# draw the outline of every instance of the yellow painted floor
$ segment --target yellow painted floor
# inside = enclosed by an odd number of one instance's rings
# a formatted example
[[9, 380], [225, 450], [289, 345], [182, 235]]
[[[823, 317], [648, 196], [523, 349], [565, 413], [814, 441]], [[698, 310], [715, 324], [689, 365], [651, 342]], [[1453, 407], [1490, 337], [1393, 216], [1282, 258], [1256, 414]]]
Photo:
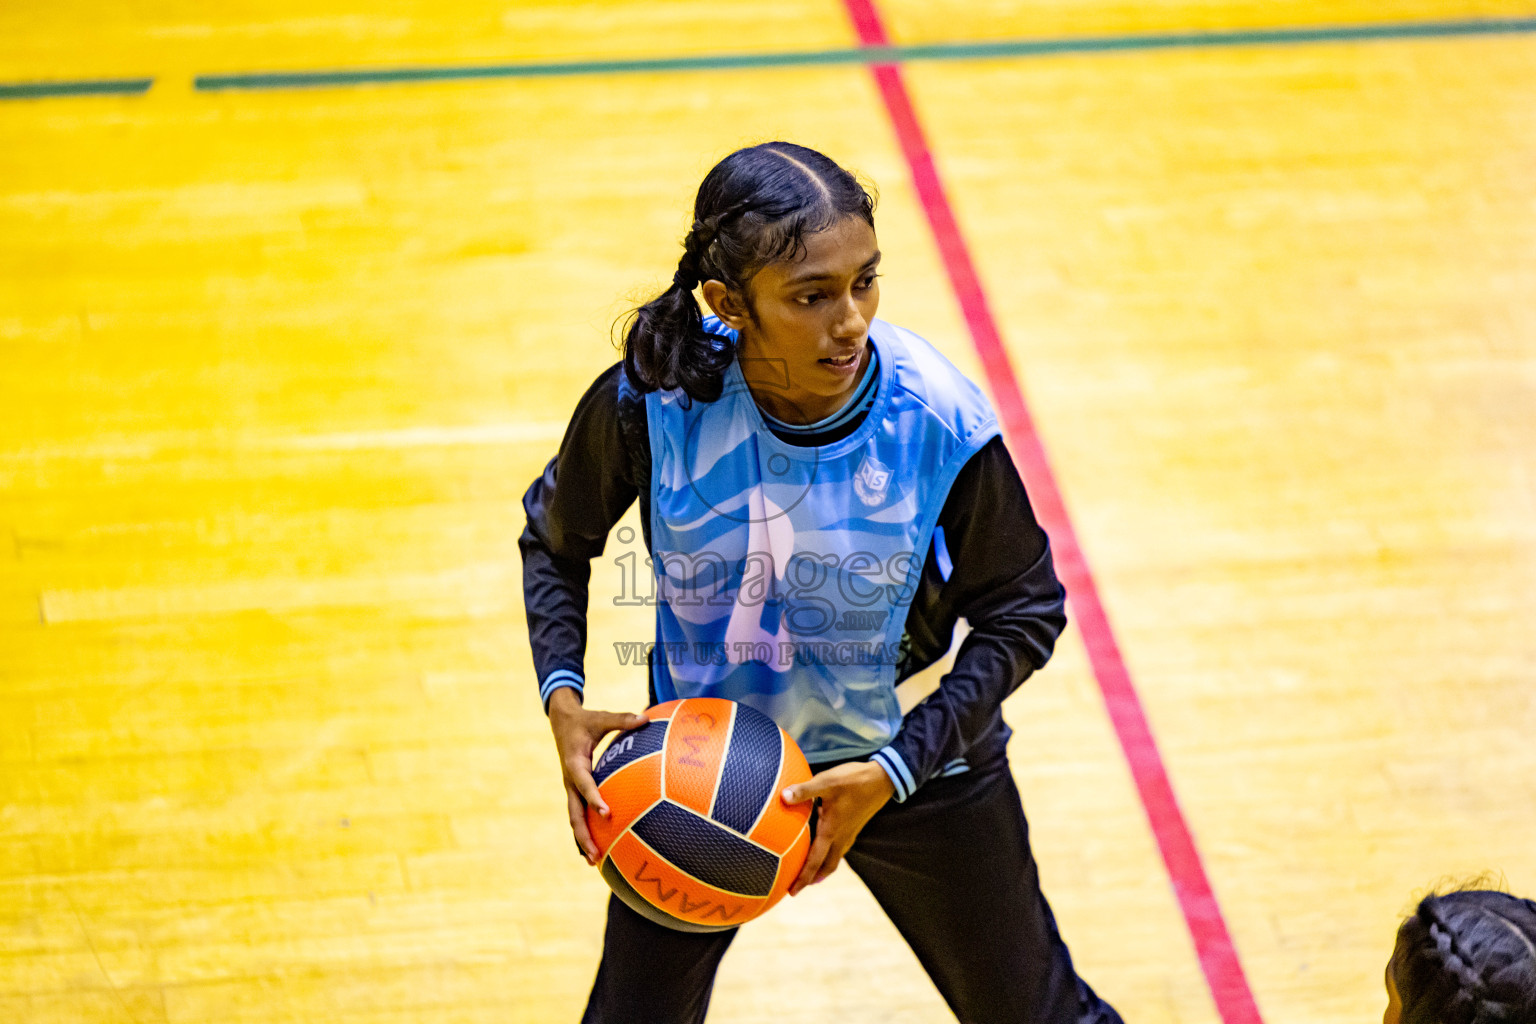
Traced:
[[[326, 3], [231, 7], [9, 4], [0, 14], [0, 82], [155, 75], [147, 95], [0, 101], [0, 1020], [24, 1022], [557, 1022], [577, 1020], [595, 965], [606, 889], [572, 852], [555, 763], [527, 653], [517, 551], [522, 491], [550, 456], [579, 393], [613, 358], [612, 321], [670, 277], [694, 188], [715, 159], [742, 143], [782, 136], [823, 148], [879, 184], [884, 316], [926, 334], [975, 377], [981, 374], [877, 92], [857, 65], [215, 93], [193, 90], [194, 73], [837, 49], [856, 39], [839, 3], [390, 4]], [[1433, 883], [1491, 872], [1536, 895], [1536, 172], [1536, 34], [910, 63], [907, 80], [1262, 1012], [1271, 1024], [1374, 1020], [1396, 917]], [[1135, 1024], [1218, 1020], [1075, 628], [1050, 666], [1009, 702], [1013, 752], [1049, 894], [1083, 973]], [[910, 953], [845, 871], [746, 929], [722, 969], [711, 1022], [951, 1020]], [[902, 43], [1536, 15], [1536, 5], [1500, 2], [885, 3], [886, 24]], [[611, 645], [650, 635], [643, 610], [618, 607], [619, 567], [594, 567], [589, 704], [638, 709], [645, 687]]]

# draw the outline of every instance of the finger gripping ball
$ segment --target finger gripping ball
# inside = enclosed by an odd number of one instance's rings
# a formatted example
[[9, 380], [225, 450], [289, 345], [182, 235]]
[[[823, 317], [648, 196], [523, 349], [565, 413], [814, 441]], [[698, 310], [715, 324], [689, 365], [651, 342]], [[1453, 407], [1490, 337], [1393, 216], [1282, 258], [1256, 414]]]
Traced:
[[586, 820], [599, 850], [602, 877], [618, 896], [642, 916], [674, 929], [696, 932], [724, 930], [760, 916], [780, 900], [803, 866], [810, 846], [810, 802], [789, 806], [779, 797], [785, 787], [810, 779], [808, 764], [795, 742], [767, 716], [743, 704], [720, 698], [689, 698], [665, 703], [647, 710], [648, 724], [616, 737], [594, 764], [593, 775], [612, 814], [606, 820], [589, 807]]

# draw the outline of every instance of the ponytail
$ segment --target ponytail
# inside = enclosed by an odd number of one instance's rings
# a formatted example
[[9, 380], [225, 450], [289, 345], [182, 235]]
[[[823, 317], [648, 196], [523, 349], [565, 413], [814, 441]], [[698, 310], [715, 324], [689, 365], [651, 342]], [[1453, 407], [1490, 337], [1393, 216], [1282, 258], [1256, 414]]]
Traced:
[[700, 283], [693, 254], [686, 250], [668, 289], [633, 312], [624, 341], [624, 362], [632, 382], [644, 391], [680, 388], [692, 398], [708, 402], [720, 398], [724, 374], [734, 354], [734, 346], [727, 337], [705, 331], [701, 310], [692, 292]]

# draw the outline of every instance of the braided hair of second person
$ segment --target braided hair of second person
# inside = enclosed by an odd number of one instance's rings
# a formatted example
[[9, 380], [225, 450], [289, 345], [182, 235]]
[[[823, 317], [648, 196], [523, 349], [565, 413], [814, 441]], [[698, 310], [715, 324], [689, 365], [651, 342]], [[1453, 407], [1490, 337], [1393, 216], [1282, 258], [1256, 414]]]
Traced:
[[1536, 902], [1491, 890], [1469, 890], [1424, 898], [1399, 930], [1396, 948], [1389, 968], [1401, 1003], [1401, 1024], [1536, 1024]]

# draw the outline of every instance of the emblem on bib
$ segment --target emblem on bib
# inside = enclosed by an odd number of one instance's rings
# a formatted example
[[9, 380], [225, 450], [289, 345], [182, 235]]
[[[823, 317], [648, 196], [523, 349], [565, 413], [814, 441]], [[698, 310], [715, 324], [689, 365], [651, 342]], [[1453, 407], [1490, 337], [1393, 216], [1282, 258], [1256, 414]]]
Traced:
[[861, 501], [868, 506], [877, 506], [885, 501], [893, 471], [867, 452], [853, 478], [854, 490]]

